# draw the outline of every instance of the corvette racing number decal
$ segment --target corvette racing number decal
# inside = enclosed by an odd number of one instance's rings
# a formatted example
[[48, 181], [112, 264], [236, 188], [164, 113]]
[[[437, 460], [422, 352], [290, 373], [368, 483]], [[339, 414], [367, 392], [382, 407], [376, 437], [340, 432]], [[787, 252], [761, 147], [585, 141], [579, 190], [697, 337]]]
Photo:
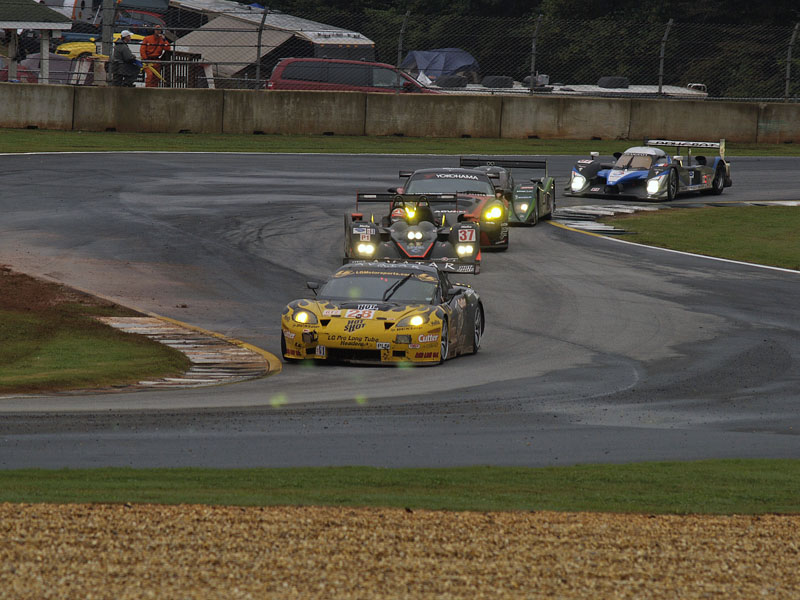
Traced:
[[458, 242], [476, 242], [476, 233], [474, 229], [460, 229], [458, 232]]
[[373, 319], [376, 311], [373, 309], [350, 309], [345, 312], [344, 318], [349, 319]]

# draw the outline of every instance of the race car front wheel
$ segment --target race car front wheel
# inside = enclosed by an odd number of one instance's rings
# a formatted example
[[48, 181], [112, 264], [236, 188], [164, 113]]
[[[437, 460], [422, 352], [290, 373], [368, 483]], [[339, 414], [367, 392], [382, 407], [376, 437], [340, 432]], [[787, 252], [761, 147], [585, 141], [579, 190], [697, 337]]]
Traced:
[[440, 359], [439, 364], [443, 363], [449, 356], [449, 352], [448, 325], [445, 319], [442, 324], [441, 334], [440, 349]]
[[474, 320], [473, 347], [472, 354], [477, 353], [480, 347], [484, 325], [483, 327], [483, 315], [481, 305], [477, 306]]
[[677, 173], [675, 169], [671, 169], [668, 176], [667, 189], [667, 201], [672, 201], [676, 198], [678, 191], [678, 180]]
[[724, 188], [725, 182], [725, 168], [723, 165], [719, 164], [716, 169], [714, 178], [712, 182], [712, 187], [710, 193], [714, 195], [718, 195], [722, 194]]
[[286, 355], [287, 350], [285, 338], [282, 332], [281, 335], [281, 356], [285, 362], [290, 363], [297, 362], [297, 359], [287, 358]]

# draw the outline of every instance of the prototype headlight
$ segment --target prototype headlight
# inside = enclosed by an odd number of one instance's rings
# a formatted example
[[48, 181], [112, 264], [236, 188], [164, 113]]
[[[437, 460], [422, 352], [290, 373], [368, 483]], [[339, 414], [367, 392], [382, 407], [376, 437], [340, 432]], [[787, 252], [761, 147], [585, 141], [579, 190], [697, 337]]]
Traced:
[[375, 248], [374, 244], [370, 243], [359, 243], [357, 247], [357, 252], [361, 255], [365, 255], [370, 256], [375, 253]]
[[413, 207], [407, 206], [406, 205], [405, 210], [406, 214], [409, 219], [413, 218], [416, 212], [416, 211]]
[[424, 324], [428, 321], [428, 315], [423, 315], [418, 314], [414, 315], [408, 316], [402, 319], [397, 323], [396, 327], [418, 327]]
[[519, 211], [525, 212], [528, 210], [529, 206], [527, 203], [522, 203], [517, 206]]
[[299, 310], [294, 313], [292, 318], [295, 321], [302, 324], [314, 324], [319, 323], [315, 314], [308, 311], [303, 310]]
[[472, 254], [474, 247], [470, 244], [459, 244], [456, 246], [456, 250], [459, 256], [467, 256]]
[[423, 235], [421, 231], [408, 231], [407, 236], [408, 240], [418, 240], [422, 239]]
[[655, 177], [647, 181], [646, 190], [648, 194], [652, 195], [657, 193], [660, 189], [664, 178], [662, 177]]
[[502, 208], [498, 205], [493, 205], [485, 211], [484, 215], [483, 215], [485, 219], [490, 220], [496, 220], [502, 217]]
[[578, 173], [573, 172], [571, 179], [571, 184], [570, 184], [572, 191], [576, 192], [581, 190], [585, 186], [587, 181], [585, 177]]

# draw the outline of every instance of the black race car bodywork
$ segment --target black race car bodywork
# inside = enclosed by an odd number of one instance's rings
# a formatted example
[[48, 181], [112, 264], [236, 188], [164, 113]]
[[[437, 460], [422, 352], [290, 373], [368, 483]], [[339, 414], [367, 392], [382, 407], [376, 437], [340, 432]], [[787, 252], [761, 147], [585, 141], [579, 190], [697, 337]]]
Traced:
[[318, 283], [308, 282], [315, 295], [313, 299], [294, 300], [284, 309], [281, 319], [281, 351], [286, 360], [345, 361], [390, 364], [394, 363], [437, 364], [456, 355], [478, 352], [484, 330], [484, 315], [480, 297], [469, 285], [452, 282], [432, 264], [371, 262], [340, 267], [317, 293]]
[[404, 185], [397, 190], [403, 194], [449, 194], [457, 196], [457, 202], [452, 202], [448, 205], [437, 205], [432, 207], [437, 222], [454, 223], [458, 219], [463, 222], [472, 222], [480, 227], [480, 247], [484, 249], [507, 250], [509, 241], [508, 231], [509, 209], [508, 202], [502, 193], [496, 189], [491, 176], [485, 170], [461, 168], [433, 168], [414, 171], [400, 171], [399, 176], [406, 179]]
[[[591, 158], [578, 161], [572, 170], [569, 182], [564, 191], [566, 196], [591, 196], [658, 201], [671, 201], [680, 194], [691, 192], [718, 194], [731, 185], [730, 165], [725, 158], [725, 139], [718, 142], [703, 142], [660, 140], [645, 140], [644, 145], [630, 148], [623, 153], [614, 153], [615, 162], [601, 162], [598, 158], [598, 153], [591, 153]], [[718, 155], [708, 158], [702, 155], [692, 156], [692, 149], [713, 148]], [[656, 146], [674, 147], [677, 153], [672, 157]], [[686, 157], [679, 154], [681, 150], [686, 150]]]
[[[493, 179], [495, 188], [501, 191], [508, 204], [508, 225], [536, 225], [539, 220], [550, 219], [555, 209], [555, 179], [548, 175], [547, 160], [521, 159], [509, 159], [493, 157], [460, 157], [460, 166], [476, 168], [485, 172]], [[544, 177], [534, 177], [539, 170], [544, 170]], [[513, 176], [512, 171], [519, 177], [516, 182]]]
[[[344, 263], [372, 261], [421, 261], [436, 264], [442, 271], [458, 273], [480, 273], [480, 225], [462, 219], [454, 208], [452, 213], [435, 214], [437, 206], [441, 212], [447, 207], [457, 207], [461, 198], [453, 194], [433, 194], [427, 195], [376, 193], [364, 194], [360, 192], [357, 196], [356, 211], [344, 215]], [[382, 216], [376, 217], [373, 211], [367, 212], [362, 210], [371, 206], [382, 209]]]

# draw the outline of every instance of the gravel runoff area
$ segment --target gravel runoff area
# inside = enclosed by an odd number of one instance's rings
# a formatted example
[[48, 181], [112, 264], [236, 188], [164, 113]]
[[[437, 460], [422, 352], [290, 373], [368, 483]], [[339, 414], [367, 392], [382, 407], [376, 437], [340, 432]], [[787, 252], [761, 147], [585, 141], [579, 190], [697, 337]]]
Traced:
[[5, 598], [465, 598], [797, 598], [800, 590], [800, 515], [728, 516], [676, 516], [541, 512], [454, 512], [373, 508], [172, 506], [141, 504], [5, 504], [0, 504], [0, 597]]

